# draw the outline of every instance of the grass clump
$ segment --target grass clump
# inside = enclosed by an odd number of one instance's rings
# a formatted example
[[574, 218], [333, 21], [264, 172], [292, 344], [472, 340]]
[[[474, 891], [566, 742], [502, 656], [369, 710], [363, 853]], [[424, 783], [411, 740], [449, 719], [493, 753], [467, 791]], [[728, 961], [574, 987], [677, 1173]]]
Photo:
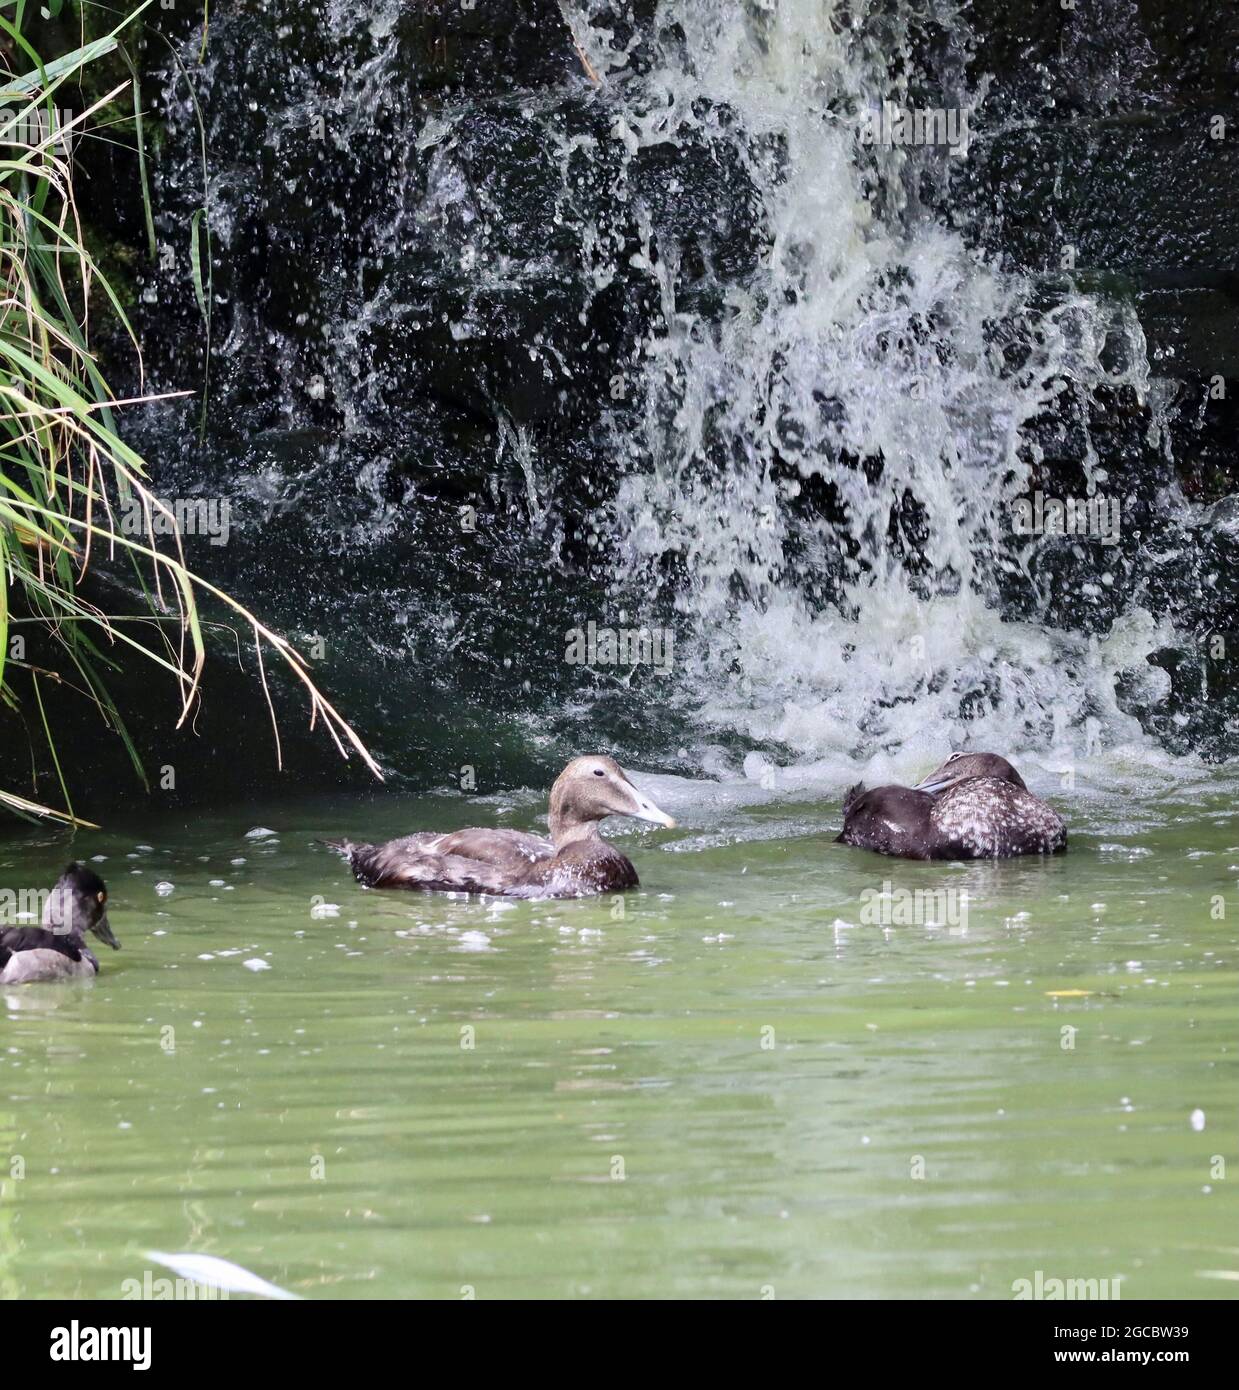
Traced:
[[[43, 698], [49, 684], [73, 687], [96, 707], [105, 724], [123, 741], [140, 776], [141, 760], [107, 687], [107, 677], [129, 661], [148, 663], [176, 685], [182, 725], [195, 709], [206, 655], [200, 601], [230, 611], [232, 622], [252, 633], [265, 694], [264, 653], [272, 654], [303, 684], [313, 727], [320, 719], [343, 757], [355, 751], [377, 777], [382, 774], [357, 735], [317, 688], [296, 649], [235, 599], [188, 568], [171, 512], [149, 487], [146, 466], [118, 434], [118, 413], [152, 398], [118, 401], [109, 390], [90, 345], [91, 313], [98, 304], [136, 341], [123, 307], [87, 249], [73, 188], [72, 141], [95, 122], [104, 124], [138, 88], [126, 81], [66, 119], [57, 92], [118, 46], [120, 30], [142, 12], [139, 8], [113, 32], [46, 64], [0, 10], [0, 196], [0, 731], [22, 720], [45, 740], [63, 804], [56, 808], [0, 787], [0, 805], [21, 816], [48, 816], [78, 825]], [[101, 568], [119, 582], [106, 586], [134, 610], [110, 614], [87, 596], [104, 586], [87, 584], [88, 574]], [[141, 535], [119, 525], [117, 517], [137, 508], [145, 521]]]

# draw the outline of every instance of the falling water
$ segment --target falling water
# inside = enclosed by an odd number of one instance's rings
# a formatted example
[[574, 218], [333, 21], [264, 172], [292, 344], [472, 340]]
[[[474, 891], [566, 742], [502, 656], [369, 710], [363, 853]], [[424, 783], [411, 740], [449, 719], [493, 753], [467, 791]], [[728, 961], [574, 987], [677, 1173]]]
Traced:
[[[994, 269], [939, 217], [900, 198], [911, 161], [959, 158], [945, 150], [870, 149], [858, 141], [859, 115], [907, 94], [893, 77], [902, 31], [898, 18], [882, 29], [882, 48], [860, 36], [856, 7], [816, 0], [738, 6], [728, 0], [678, 0], [660, 5], [657, 56], [643, 80], [620, 83], [614, 125], [630, 149], [726, 129], [761, 200], [765, 245], [759, 268], [745, 284], [728, 283], [721, 314], [680, 303], [679, 249], [672, 238], [648, 238], [640, 262], [657, 287], [662, 317], [641, 364], [641, 429], [615, 443], [628, 460], [613, 519], [625, 541], [615, 591], [628, 597], [671, 582], [684, 671], [680, 690], [708, 726], [782, 744], [810, 759], [915, 763], [957, 744], [1055, 748], [1060, 760], [1140, 738], [1139, 726], [1115, 704], [1114, 674], [1137, 663], [1166, 636], [1147, 612], [1133, 606], [1103, 640], [1003, 618], [1002, 576], [1020, 567], [1007, 556], [1012, 501], [1029, 485], [1025, 427], [1052, 403], [1063, 379], [1148, 386], [1142, 336], [1134, 318], [1073, 293], [1051, 311], [1036, 308], [1030, 279]], [[578, 7], [574, 25], [599, 69], [607, 67], [608, 39]], [[1124, 374], [1104, 371], [1100, 350], [1117, 325], [1129, 347]]]
[[[1007, 268], [987, 245], [967, 200], [970, 162], [1004, 123], [963, 80], [971, 31], [949, 3], [931, 8], [943, 40], [925, 86], [925, 10], [900, 0], [664, 0], [635, 7], [566, 0], [537, 35], [552, 68], [424, 94], [409, 73], [426, 55], [398, 4], [366, 17], [334, 4], [314, 22], [282, 9], [268, 22], [245, 10], [219, 18], [199, 80], [211, 149], [243, 152], [210, 176], [211, 221], [222, 263], [242, 268], [252, 228], [282, 247], [267, 276], [230, 287], [213, 410], [234, 427], [244, 459], [224, 466], [244, 500], [234, 526], [258, 546], [271, 516], [295, 517], [280, 542], [298, 557], [325, 619], [351, 614], [335, 638], [357, 680], [346, 699], [363, 724], [385, 728], [390, 762], [415, 760], [396, 744], [388, 703], [445, 662], [454, 711], [464, 682], [538, 739], [553, 708], [577, 745], [586, 722], [647, 752], [718, 743], [717, 766], [778, 764], [828, 780], [906, 772], [964, 743], [1037, 753], [1048, 770], [1092, 757], [1155, 764], [1175, 719], [1168, 675], [1147, 657], [1200, 644], [1183, 620], [1200, 611], [1208, 579], [1173, 557], [1192, 552], [1159, 392], [1134, 310], [1075, 283]], [[1012, 504], [1042, 482], [1044, 420], [1076, 433], [1068, 451], [1083, 490], [1126, 492], [1079, 405], [1101, 386], [1153, 422], [1130, 467], [1150, 496], [1167, 566], [1180, 568], [1177, 609], [1149, 591], [1139, 538], [1114, 548], [1013, 535]], [[674, 636], [674, 674], [650, 680], [564, 667], [563, 629], [586, 620], [664, 624]], [[885, 101], [911, 109], [926, 92], [970, 119], [959, 149], [867, 144], [861, 126]], [[171, 65], [163, 96], [176, 155], [159, 170], [165, 228], [184, 223], [197, 195], [193, 110]], [[486, 512], [479, 543], [452, 530], [458, 502]], [[253, 114], [225, 99], [243, 59]]]

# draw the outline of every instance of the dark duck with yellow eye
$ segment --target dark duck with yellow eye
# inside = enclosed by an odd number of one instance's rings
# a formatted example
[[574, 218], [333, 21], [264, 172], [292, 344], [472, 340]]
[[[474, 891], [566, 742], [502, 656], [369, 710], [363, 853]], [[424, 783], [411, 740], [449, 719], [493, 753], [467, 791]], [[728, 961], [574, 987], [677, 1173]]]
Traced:
[[380, 845], [354, 844], [347, 840], [325, 842], [347, 859], [357, 880], [368, 887], [426, 891], [456, 891], [525, 898], [556, 898], [585, 896], [640, 886], [636, 870], [629, 860], [600, 836], [599, 823], [611, 814], [628, 816], [671, 828], [676, 823], [634, 785], [612, 758], [593, 754], [570, 761], [551, 789], [549, 811], [550, 838], [506, 829], [470, 828], [449, 833], [419, 832]]
[[1004, 758], [993, 753], [953, 753], [942, 765], [913, 788], [892, 785], [867, 790], [861, 783], [849, 790], [843, 807], [844, 827], [838, 842], [893, 856], [922, 859], [991, 859], [1060, 852], [1066, 848], [1067, 835], [1064, 820], [1052, 807], [1029, 792], [1019, 772]]
[[74, 862], [68, 866], [51, 891], [43, 910], [41, 927], [0, 927], [0, 985], [56, 982], [94, 977], [100, 965], [85, 943], [84, 933], [89, 931], [115, 950], [121, 948], [109, 925], [106, 909], [107, 891], [103, 880], [90, 869]]

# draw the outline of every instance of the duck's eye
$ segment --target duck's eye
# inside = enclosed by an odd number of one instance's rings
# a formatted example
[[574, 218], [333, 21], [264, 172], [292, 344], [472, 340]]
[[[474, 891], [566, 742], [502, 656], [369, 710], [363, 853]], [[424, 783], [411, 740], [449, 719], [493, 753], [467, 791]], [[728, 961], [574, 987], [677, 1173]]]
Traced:
[[594, 775], [602, 777], [605, 776], [605, 771], [599, 767], [594, 770]]

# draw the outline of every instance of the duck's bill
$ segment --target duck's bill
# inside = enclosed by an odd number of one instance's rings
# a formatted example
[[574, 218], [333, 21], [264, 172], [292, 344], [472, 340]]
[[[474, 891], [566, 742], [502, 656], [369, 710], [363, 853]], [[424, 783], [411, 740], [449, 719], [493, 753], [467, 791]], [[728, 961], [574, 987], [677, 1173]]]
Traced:
[[914, 786], [913, 790], [919, 790], [934, 794], [943, 790], [955, 780], [951, 773], [942, 768], [937, 768]]
[[949, 779], [931, 776], [914, 785], [914, 789], [934, 794], [944, 789], [950, 784]]
[[668, 828], [675, 828], [676, 824], [675, 820], [660, 809], [646, 796], [633, 788], [633, 805], [628, 813], [635, 818]]
[[107, 945], [118, 951], [121, 947], [110, 926], [107, 916], [103, 914], [91, 929], [96, 936]]

